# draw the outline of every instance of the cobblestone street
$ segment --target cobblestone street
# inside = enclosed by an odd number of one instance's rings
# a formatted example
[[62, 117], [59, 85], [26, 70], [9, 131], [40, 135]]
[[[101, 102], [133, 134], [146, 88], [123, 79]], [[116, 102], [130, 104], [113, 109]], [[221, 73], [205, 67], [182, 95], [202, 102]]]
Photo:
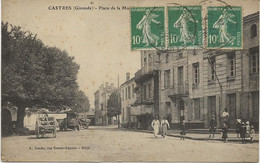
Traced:
[[74, 131], [58, 132], [56, 138], [51, 138], [51, 135], [47, 135], [44, 138], [36, 139], [35, 135], [25, 136], [14, 136], [2, 138], [2, 157], [3, 161], [35, 161], [39, 160], [44, 161], [64, 161], [68, 160], [73, 161], [198, 161], [217, 162], [221, 161], [250, 162], [254, 162], [258, 161], [258, 143], [250, 144], [241, 144], [237, 142], [231, 142], [225, 143], [218, 141], [202, 141], [186, 139], [185, 141], [181, 141], [179, 138], [173, 137], [159, 138], [155, 139], [151, 133], [144, 133], [118, 129], [112, 126], [104, 127], [96, 127], [91, 126], [88, 130]]

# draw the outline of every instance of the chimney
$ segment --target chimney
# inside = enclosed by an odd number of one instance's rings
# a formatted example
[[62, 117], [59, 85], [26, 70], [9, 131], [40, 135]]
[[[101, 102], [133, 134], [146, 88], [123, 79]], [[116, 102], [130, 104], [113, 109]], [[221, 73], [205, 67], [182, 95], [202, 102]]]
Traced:
[[126, 74], [126, 81], [130, 80], [130, 73], [128, 71]]

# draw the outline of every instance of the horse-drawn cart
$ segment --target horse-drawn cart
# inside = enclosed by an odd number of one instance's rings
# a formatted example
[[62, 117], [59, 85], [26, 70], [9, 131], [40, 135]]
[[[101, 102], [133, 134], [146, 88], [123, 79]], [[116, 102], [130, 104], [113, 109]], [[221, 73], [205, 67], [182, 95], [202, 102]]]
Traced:
[[48, 112], [43, 111], [39, 111], [38, 113], [37, 111], [36, 124], [35, 129], [36, 133], [36, 137], [39, 138], [40, 136], [42, 137], [47, 133], [51, 133], [54, 139], [56, 136], [56, 132], [57, 134], [56, 127], [56, 121], [54, 117], [49, 117], [47, 113]]

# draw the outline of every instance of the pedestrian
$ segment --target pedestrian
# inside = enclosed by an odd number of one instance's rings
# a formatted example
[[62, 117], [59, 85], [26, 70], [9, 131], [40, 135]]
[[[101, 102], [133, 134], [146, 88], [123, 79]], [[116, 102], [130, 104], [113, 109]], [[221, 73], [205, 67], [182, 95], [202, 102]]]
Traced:
[[255, 132], [254, 127], [255, 126], [251, 125], [250, 130], [250, 136], [251, 142], [252, 144], [255, 138]]
[[223, 123], [222, 134], [222, 138], [225, 144], [227, 142], [228, 134], [227, 135], [228, 131], [228, 128], [226, 123]]
[[240, 136], [241, 130], [240, 132], [241, 128], [241, 119], [237, 119], [236, 129], [237, 137], [238, 139]]
[[216, 124], [215, 115], [212, 115], [212, 118], [210, 122], [210, 126], [209, 130], [210, 134], [209, 135], [209, 140], [211, 137], [211, 135], [213, 139], [214, 137], [214, 135], [216, 131]]
[[153, 133], [155, 138], [157, 138], [157, 137], [159, 133], [160, 122], [158, 118], [158, 117], [157, 115], [153, 121], [152, 121], [151, 125], [153, 129]]
[[240, 135], [242, 140], [242, 144], [246, 143], [245, 139], [246, 131], [246, 127], [244, 122], [242, 122], [241, 124], [240, 133], [241, 131]]
[[172, 116], [171, 114], [168, 114], [167, 119], [170, 126], [171, 126]]
[[224, 123], [226, 123], [226, 125], [230, 125], [228, 124], [229, 114], [227, 108], [225, 108], [222, 114], [223, 122]]
[[164, 139], [167, 133], [167, 128], [171, 128], [170, 127], [168, 120], [167, 121], [166, 117], [165, 115], [161, 122], [162, 131], [162, 135]]
[[250, 125], [248, 120], [246, 123], [246, 133], [245, 138], [250, 138]]
[[184, 140], [185, 139], [186, 131], [185, 120], [183, 120], [181, 126], [181, 130], [180, 134], [181, 136], [181, 140]]

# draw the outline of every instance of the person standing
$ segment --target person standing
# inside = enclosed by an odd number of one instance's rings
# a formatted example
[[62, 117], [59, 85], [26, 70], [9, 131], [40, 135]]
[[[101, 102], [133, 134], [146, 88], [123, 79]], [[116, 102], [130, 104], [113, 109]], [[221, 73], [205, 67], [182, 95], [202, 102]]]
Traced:
[[222, 112], [223, 123], [226, 123], [226, 125], [230, 125], [228, 124], [229, 114], [227, 108], [225, 108], [223, 114]]
[[255, 132], [254, 127], [255, 126], [251, 125], [250, 130], [250, 136], [251, 142], [252, 144], [255, 138]]
[[161, 122], [162, 131], [162, 135], [164, 139], [167, 133], [167, 128], [171, 128], [170, 127], [168, 120], [167, 121], [166, 117], [165, 115]]
[[214, 137], [214, 135], [216, 131], [216, 124], [215, 115], [212, 115], [212, 120], [211, 118], [209, 132], [210, 132], [209, 139], [211, 138], [211, 135], [213, 139]]
[[173, 115], [169, 114], [168, 115], [167, 119], [170, 126], [171, 126], [172, 116]]
[[240, 136], [241, 130], [240, 132], [241, 128], [241, 119], [237, 119], [236, 129], [237, 137], [238, 139]]
[[246, 127], [244, 122], [241, 123], [241, 128], [240, 133], [241, 131], [240, 135], [242, 139], [242, 144], [246, 143], [245, 139], [246, 133]]
[[181, 140], [184, 140], [185, 139], [186, 131], [185, 120], [183, 120], [181, 126], [181, 130], [180, 134], [181, 136]]
[[247, 121], [246, 124], [246, 138], [249, 138], [250, 136], [250, 128], [249, 121]]
[[157, 136], [159, 133], [160, 122], [159, 121], [159, 120], [157, 115], [153, 121], [152, 121], [151, 125], [153, 129], [153, 133], [155, 138], [157, 138]]
[[228, 129], [226, 123], [223, 123], [222, 134], [223, 132], [222, 137], [222, 138], [225, 144], [227, 141], [228, 136], [227, 132], [228, 134]]

